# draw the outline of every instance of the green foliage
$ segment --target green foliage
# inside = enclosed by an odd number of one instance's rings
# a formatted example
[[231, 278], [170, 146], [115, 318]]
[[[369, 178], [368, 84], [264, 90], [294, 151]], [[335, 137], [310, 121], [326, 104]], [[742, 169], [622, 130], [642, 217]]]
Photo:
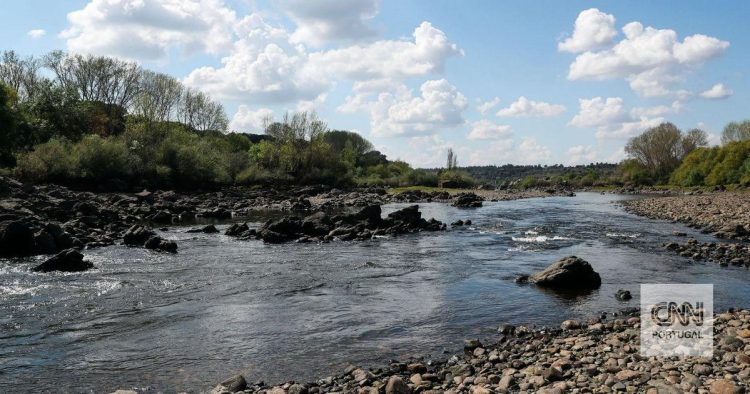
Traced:
[[455, 163], [451, 160], [452, 169], [441, 171], [438, 175], [438, 184], [444, 187], [453, 188], [465, 188], [472, 187], [475, 183], [473, 178], [466, 172], [457, 170], [453, 166]]
[[32, 151], [19, 157], [15, 171], [16, 175], [25, 180], [36, 182], [56, 182], [65, 183], [76, 173], [76, 165], [75, 160], [71, 153], [73, 149], [70, 143], [66, 140], [62, 138], [54, 137], [47, 142], [38, 146]]
[[16, 143], [16, 135], [17, 119], [12, 107], [14, 92], [4, 84], [0, 83], [0, 167], [5, 166], [13, 165], [15, 162], [13, 155], [13, 149]]
[[670, 182], [675, 185], [686, 186], [708, 186], [738, 184], [750, 184], [750, 140], [730, 142], [721, 147], [705, 148], [697, 149], [687, 156], [681, 165], [672, 175]]
[[633, 159], [627, 159], [622, 162], [617, 169], [615, 175], [615, 179], [617, 179], [621, 182], [626, 184], [641, 185], [650, 185], [654, 183], [652, 176], [647, 167], [637, 160]]
[[125, 179], [129, 178], [128, 151], [123, 139], [107, 139], [102, 138], [97, 135], [88, 135], [74, 146], [72, 159], [75, 163], [78, 176], [82, 179], [89, 182], [101, 182], [112, 178]]

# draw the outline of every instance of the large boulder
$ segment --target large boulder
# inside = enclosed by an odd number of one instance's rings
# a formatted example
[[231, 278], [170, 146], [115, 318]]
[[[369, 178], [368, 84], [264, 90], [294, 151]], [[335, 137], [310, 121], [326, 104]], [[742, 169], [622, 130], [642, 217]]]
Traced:
[[302, 223], [300, 219], [296, 217], [288, 217], [277, 220], [266, 222], [259, 231], [260, 236], [266, 243], [279, 243], [291, 241], [299, 238], [302, 228]]
[[388, 218], [392, 220], [397, 222], [401, 222], [409, 224], [419, 224], [421, 217], [421, 212], [419, 212], [419, 205], [413, 205], [393, 212], [388, 214]]
[[456, 196], [452, 205], [456, 207], [465, 208], [474, 208], [481, 207], [484, 200], [481, 196], [479, 196], [474, 193], [461, 193]]
[[321, 236], [325, 235], [329, 233], [333, 227], [330, 217], [323, 212], [317, 212], [304, 218], [302, 225], [302, 232], [309, 236]]
[[534, 274], [529, 277], [529, 281], [543, 287], [574, 289], [592, 289], [599, 288], [601, 284], [600, 274], [596, 273], [588, 262], [576, 256], [570, 256], [559, 260], [540, 272]]
[[158, 236], [153, 236], [145, 242], [144, 247], [148, 249], [154, 250], [171, 253], [177, 253], [177, 244], [173, 241], [165, 240]]
[[0, 257], [20, 257], [32, 255], [35, 245], [34, 240], [34, 233], [30, 224], [23, 221], [9, 221], [0, 223]]
[[74, 249], [68, 249], [61, 252], [32, 269], [34, 272], [49, 272], [53, 271], [72, 272], [76, 272], [85, 271], [93, 267], [92, 263], [83, 259], [85, 257], [80, 252]]

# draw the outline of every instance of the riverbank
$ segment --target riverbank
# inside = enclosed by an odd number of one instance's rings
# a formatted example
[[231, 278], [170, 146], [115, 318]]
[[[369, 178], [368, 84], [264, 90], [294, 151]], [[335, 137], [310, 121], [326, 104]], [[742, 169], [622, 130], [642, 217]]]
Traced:
[[271, 386], [240, 376], [235, 376], [218, 385], [211, 392], [215, 394], [235, 393], [308, 394], [326, 393], [397, 394], [419, 393], [438, 394], [468, 393], [479, 394], [514, 392], [533, 393], [595, 392], [698, 393], [746, 393], [750, 379], [750, 310], [729, 311], [715, 315], [714, 324], [715, 345], [712, 359], [697, 357], [678, 359], [645, 358], [639, 354], [640, 320], [637, 310], [631, 309], [609, 319], [599, 318], [586, 322], [567, 320], [555, 329], [503, 326], [499, 327], [497, 340], [487, 344], [475, 339], [464, 341], [464, 354], [455, 354], [443, 362], [419, 359], [395, 361], [386, 366], [367, 369], [351, 366], [340, 374], [309, 383], [292, 382]]

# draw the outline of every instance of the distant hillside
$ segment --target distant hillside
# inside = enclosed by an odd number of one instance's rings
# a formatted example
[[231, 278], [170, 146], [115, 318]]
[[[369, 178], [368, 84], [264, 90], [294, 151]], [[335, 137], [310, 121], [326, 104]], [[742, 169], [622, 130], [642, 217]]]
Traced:
[[503, 182], [516, 180], [528, 177], [532, 177], [540, 179], [551, 177], [582, 177], [592, 172], [596, 172], [599, 177], [606, 177], [614, 172], [617, 167], [617, 164], [601, 163], [593, 163], [595, 164], [573, 166], [553, 165], [516, 165], [508, 164], [501, 166], [472, 166], [459, 168], [459, 170], [464, 171], [473, 177], [477, 182], [493, 184], [497, 185]]

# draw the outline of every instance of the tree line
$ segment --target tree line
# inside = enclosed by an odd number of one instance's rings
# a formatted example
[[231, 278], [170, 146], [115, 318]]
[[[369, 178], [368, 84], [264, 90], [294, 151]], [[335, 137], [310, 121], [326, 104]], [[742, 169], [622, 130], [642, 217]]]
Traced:
[[686, 186], [750, 185], [750, 119], [742, 122], [731, 122], [724, 127], [721, 138], [722, 146], [708, 147], [707, 134], [698, 128], [683, 132], [671, 123], [665, 123], [649, 129], [640, 135], [629, 140], [625, 149], [630, 158], [622, 162], [618, 170], [619, 181], [635, 184], [665, 184]]
[[267, 119], [260, 135], [228, 132], [228, 120], [223, 106], [201, 91], [189, 88], [173, 77], [144, 69], [134, 63], [109, 57], [73, 54], [55, 51], [41, 57], [22, 58], [12, 51], [4, 51], [0, 57], [0, 168], [27, 182], [49, 182], [104, 189], [122, 189], [146, 187], [173, 188], [213, 187], [232, 184], [252, 184], [268, 182], [297, 184], [310, 183], [381, 185], [398, 186], [437, 181], [401, 161], [390, 161], [358, 133], [331, 129], [312, 112], [287, 113], [278, 123]]

